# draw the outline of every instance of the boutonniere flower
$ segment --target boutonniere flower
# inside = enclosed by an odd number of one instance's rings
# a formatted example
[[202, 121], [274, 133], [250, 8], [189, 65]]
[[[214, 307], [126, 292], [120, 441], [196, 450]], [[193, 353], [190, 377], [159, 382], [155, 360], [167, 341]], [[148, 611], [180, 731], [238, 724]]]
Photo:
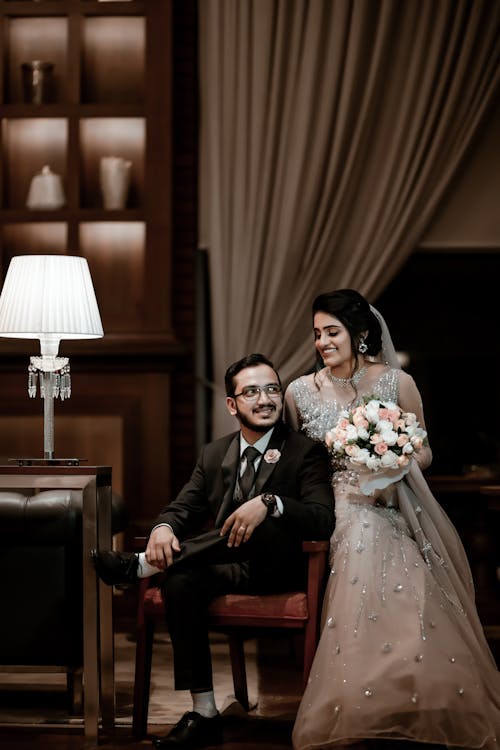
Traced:
[[268, 449], [264, 455], [264, 460], [266, 463], [273, 464], [278, 462], [281, 456], [281, 452], [279, 450], [275, 449]]

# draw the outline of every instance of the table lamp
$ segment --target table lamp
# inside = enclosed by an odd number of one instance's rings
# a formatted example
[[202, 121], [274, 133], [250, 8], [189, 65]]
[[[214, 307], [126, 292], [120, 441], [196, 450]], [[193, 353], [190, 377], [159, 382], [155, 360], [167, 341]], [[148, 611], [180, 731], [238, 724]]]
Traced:
[[39, 375], [40, 395], [44, 401], [44, 460], [54, 461], [54, 398], [68, 399], [71, 394], [70, 368], [68, 357], [57, 357], [60, 339], [85, 339], [98, 338], [104, 335], [98, 307], [87, 261], [83, 257], [63, 255], [24, 255], [12, 257], [0, 297], [0, 336], [12, 338], [40, 339], [41, 356], [31, 356], [28, 371], [28, 395], [35, 398], [37, 390], [37, 379]]

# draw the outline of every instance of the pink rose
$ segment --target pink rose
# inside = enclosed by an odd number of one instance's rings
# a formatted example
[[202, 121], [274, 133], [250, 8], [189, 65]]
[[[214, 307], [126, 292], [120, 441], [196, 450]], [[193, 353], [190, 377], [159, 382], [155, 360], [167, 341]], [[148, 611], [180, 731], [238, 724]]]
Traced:
[[378, 442], [375, 446], [374, 451], [379, 455], [383, 455], [388, 451], [388, 447], [386, 443], [382, 442]]
[[381, 407], [379, 411], [379, 420], [385, 420], [389, 419], [389, 411], [390, 410], [385, 407]]
[[369, 423], [368, 422], [362, 414], [354, 414], [353, 417], [353, 424], [357, 427], [369, 428], [368, 427]]
[[413, 446], [416, 451], [420, 451], [422, 447], [423, 443], [422, 439], [419, 437], [415, 436], [411, 438], [411, 442]]
[[407, 466], [409, 462], [409, 457], [403, 454], [400, 456], [399, 456], [397, 460], [398, 466], [402, 467]]
[[348, 426], [349, 424], [349, 420], [346, 418], [341, 418], [338, 423], [337, 426], [338, 430], [339, 429], [345, 430]]
[[406, 425], [405, 426], [405, 422], [403, 419], [399, 418], [394, 423], [394, 429], [397, 430], [404, 430]]
[[408, 435], [404, 434], [400, 434], [397, 439], [397, 444], [400, 448], [401, 447], [407, 443], [408, 443], [409, 439]]
[[332, 431], [328, 431], [325, 435], [325, 443], [327, 448], [330, 449], [335, 441], [336, 437], [335, 438], [335, 433]]
[[357, 445], [354, 445], [350, 444], [345, 446], [345, 452], [350, 458], [354, 457], [359, 453], [360, 449]]
[[395, 423], [400, 419], [401, 413], [399, 409], [389, 409], [388, 412], [388, 417], [387, 417], [391, 422]]
[[376, 433], [376, 431], [370, 438], [370, 442], [375, 445], [381, 442], [382, 442], [382, 437], [380, 433]]
[[266, 463], [273, 464], [278, 462], [281, 456], [281, 454], [279, 450], [275, 449], [268, 449], [264, 455], [264, 460]]

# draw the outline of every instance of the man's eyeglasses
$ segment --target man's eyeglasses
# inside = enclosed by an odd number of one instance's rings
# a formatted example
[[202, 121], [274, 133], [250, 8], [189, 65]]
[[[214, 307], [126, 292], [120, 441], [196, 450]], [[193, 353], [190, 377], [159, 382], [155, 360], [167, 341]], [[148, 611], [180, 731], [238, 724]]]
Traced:
[[244, 387], [240, 393], [234, 395], [233, 397], [236, 398], [241, 396], [244, 400], [249, 402], [257, 400], [262, 392], [265, 392], [267, 396], [273, 399], [277, 399], [281, 397], [282, 390], [281, 385], [272, 383], [264, 386], [250, 386]]

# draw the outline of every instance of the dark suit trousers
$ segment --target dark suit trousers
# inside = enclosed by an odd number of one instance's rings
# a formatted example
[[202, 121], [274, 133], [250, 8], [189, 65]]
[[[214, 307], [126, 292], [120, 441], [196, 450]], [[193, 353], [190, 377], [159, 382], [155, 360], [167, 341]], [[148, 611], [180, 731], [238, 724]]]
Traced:
[[300, 540], [290, 536], [281, 519], [268, 518], [256, 528], [249, 541], [237, 548], [227, 548], [227, 537], [220, 537], [218, 528], [183, 543], [181, 551], [168, 571], [163, 585], [165, 598], [166, 620], [173, 647], [175, 688], [196, 691], [210, 690], [213, 686], [207, 611], [210, 601], [217, 596], [228, 593], [274, 593], [294, 589], [303, 585], [305, 572]]

